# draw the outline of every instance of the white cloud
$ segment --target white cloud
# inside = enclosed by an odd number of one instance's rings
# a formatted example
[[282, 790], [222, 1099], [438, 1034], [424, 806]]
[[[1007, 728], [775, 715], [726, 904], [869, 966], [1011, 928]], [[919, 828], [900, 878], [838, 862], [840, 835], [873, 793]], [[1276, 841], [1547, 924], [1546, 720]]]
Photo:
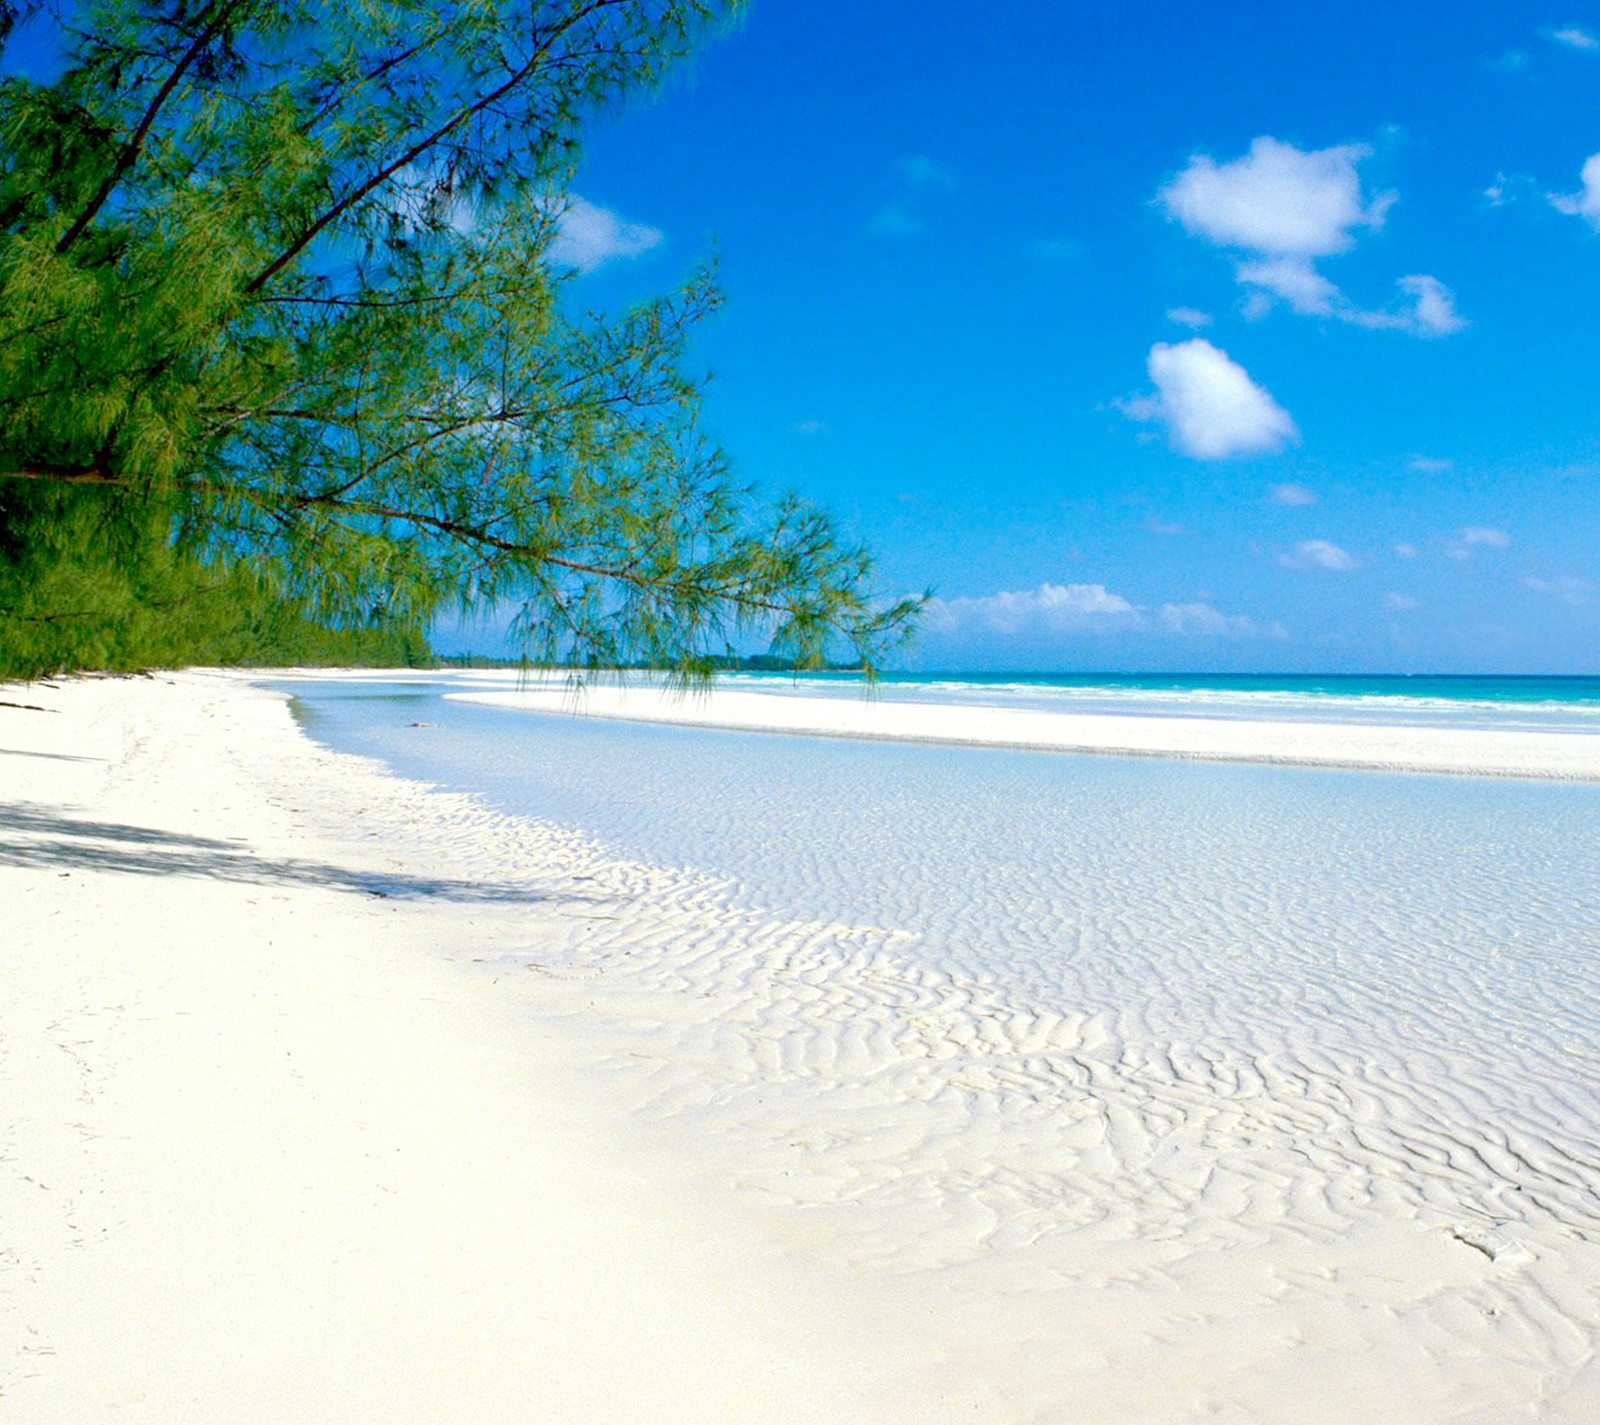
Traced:
[[1281, 624], [1263, 625], [1246, 616], [1225, 614], [1206, 602], [1168, 603], [1152, 608], [1138, 605], [1097, 583], [1060, 585], [1046, 582], [1031, 590], [1003, 591], [987, 596], [932, 600], [925, 616], [930, 632], [982, 634], [1003, 637], [1078, 634], [1109, 635], [1124, 633], [1237, 638], [1286, 638]]
[[1158, 394], [1122, 403], [1122, 410], [1137, 419], [1159, 421], [1166, 425], [1175, 448], [1198, 459], [1216, 459], [1281, 449], [1287, 442], [1298, 440], [1298, 431], [1290, 415], [1227, 354], [1200, 337], [1176, 344], [1156, 343], [1150, 350], [1146, 367]]
[[1211, 325], [1214, 319], [1207, 313], [1191, 307], [1181, 306], [1168, 309], [1165, 314], [1168, 320], [1197, 331]]
[[1600, 152], [1590, 156], [1583, 165], [1579, 176], [1584, 188], [1576, 194], [1547, 194], [1549, 202], [1561, 212], [1573, 216], [1581, 216], [1600, 231]]
[[659, 246], [665, 236], [659, 228], [624, 220], [615, 212], [570, 194], [562, 204], [558, 218], [558, 234], [549, 251], [549, 258], [554, 264], [587, 273], [611, 261], [636, 257]]
[[1247, 156], [1219, 165], [1207, 155], [1199, 155], [1157, 195], [1168, 214], [1192, 233], [1219, 245], [1279, 256], [1316, 257], [1344, 251], [1352, 244], [1354, 228], [1380, 226], [1391, 197], [1364, 202], [1356, 164], [1371, 153], [1365, 145], [1349, 145], [1305, 152], [1267, 136], [1255, 138]]
[[[1284, 300], [1294, 312], [1304, 315], [1338, 316], [1345, 300], [1336, 286], [1315, 270], [1310, 261], [1302, 257], [1277, 257], [1270, 259], [1240, 264], [1236, 276], [1243, 285]], [[1248, 315], [1264, 315], [1272, 303], [1261, 300], [1246, 310]]]
[[1385, 597], [1385, 606], [1392, 611], [1404, 611], [1413, 610], [1420, 607], [1420, 602], [1417, 598], [1403, 593], [1391, 592]]
[[1495, 528], [1474, 526], [1461, 529], [1455, 537], [1446, 543], [1446, 552], [1451, 558], [1464, 562], [1472, 559], [1481, 549], [1504, 549], [1512, 543], [1507, 533]]
[[386, 186], [393, 215], [407, 236], [414, 236], [424, 231], [448, 228], [465, 235], [473, 234], [477, 223], [477, 214], [468, 196], [459, 190], [449, 176], [415, 164], [405, 164], [391, 176]]
[[1179, 523], [1162, 519], [1158, 516], [1152, 515], [1143, 524], [1147, 532], [1162, 536], [1181, 536], [1186, 535], [1190, 532], [1186, 527]]
[[1468, 324], [1455, 309], [1453, 293], [1434, 277], [1426, 275], [1415, 275], [1399, 278], [1397, 284], [1405, 294], [1412, 298], [1414, 304], [1408, 319], [1404, 319], [1405, 328], [1423, 336], [1442, 336], [1461, 330]]
[[954, 171], [926, 155], [912, 155], [901, 158], [898, 165], [902, 177], [907, 184], [913, 187], [931, 186], [948, 191], [953, 190], [959, 185]]
[[813, 419], [807, 419], [792, 423], [789, 428], [791, 433], [804, 436], [816, 436], [830, 434], [830, 429], [824, 422]]
[[1080, 632], [1125, 627], [1138, 623], [1141, 612], [1126, 599], [1107, 590], [1103, 584], [1040, 584], [1037, 588], [1023, 591], [1002, 591], [988, 596], [933, 600], [928, 614], [933, 628], [977, 627], [993, 633], [1012, 634], [1023, 632]]
[[1328, 313], [1338, 319], [1367, 329], [1404, 331], [1422, 337], [1438, 337], [1464, 329], [1468, 324], [1455, 308], [1454, 294], [1434, 277], [1426, 275], [1413, 275], [1399, 278], [1396, 283], [1402, 295], [1402, 301], [1397, 307], [1381, 310], [1366, 310], [1355, 307], [1339, 294]]
[[1490, 63], [1490, 67], [1508, 73], [1517, 74], [1526, 71], [1531, 63], [1530, 57], [1525, 50], [1514, 48], [1506, 51]]
[[1236, 267], [1236, 279], [1246, 290], [1245, 315], [1257, 319], [1281, 301], [1297, 314], [1335, 319], [1371, 329], [1397, 330], [1433, 337], [1460, 330], [1466, 323], [1455, 310], [1452, 293], [1428, 274], [1403, 277], [1397, 283], [1401, 296], [1398, 308], [1372, 311], [1355, 304], [1316, 267], [1316, 260], [1348, 251], [1360, 230], [1381, 227], [1395, 194], [1364, 195], [1358, 166], [1372, 151], [1362, 144], [1305, 151], [1265, 135], [1254, 140], [1247, 155], [1222, 165], [1201, 154], [1156, 195], [1167, 216], [1198, 237], [1245, 254]]
[[868, 221], [868, 230], [876, 235], [892, 237], [908, 237], [924, 231], [924, 223], [897, 203], [889, 203], [878, 209]]
[[1357, 559], [1342, 548], [1328, 541], [1314, 539], [1300, 542], [1292, 552], [1280, 556], [1279, 563], [1289, 568], [1321, 570], [1336, 572], [1348, 572], [1359, 567]]
[[1600, 40], [1588, 31], [1577, 25], [1568, 25], [1549, 31], [1549, 39], [1568, 48], [1586, 52], [1600, 51]]
[[1154, 612], [1154, 620], [1160, 628], [1169, 633], [1185, 636], [1282, 639], [1288, 636], [1280, 623], [1264, 626], [1246, 616], [1224, 614], [1206, 602], [1191, 602], [1182, 604], [1166, 603]]
[[1412, 457], [1408, 463], [1408, 468], [1414, 472], [1423, 473], [1441, 473], [1450, 471], [1454, 466], [1454, 462], [1449, 459], [1427, 457], [1418, 455]]
[[868, 219], [867, 231], [878, 236], [893, 238], [912, 237], [924, 231], [926, 226], [920, 211], [927, 203], [929, 193], [949, 193], [959, 186], [957, 176], [951, 169], [925, 154], [903, 156], [894, 164], [899, 178], [897, 195], [877, 209]]
[[1529, 575], [1523, 581], [1527, 587], [1537, 592], [1548, 595], [1575, 606], [1581, 606], [1593, 602], [1598, 591], [1595, 582], [1585, 577], [1568, 575], [1548, 579]]
[[1393, 549], [1396, 556], [1403, 559], [1411, 559], [1417, 557], [1418, 549], [1415, 544], [1408, 542], [1401, 542], [1394, 545]]
[[1318, 503], [1318, 497], [1315, 491], [1302, 484], [1291, 483], [1273, 485], [1269, 491], [1268, 497], [1271, 503], [1286, 506], [1309, 506]]
[[1491, 207], [1501, 208], [1532, 199], [1540, 199], [1545, 196], [1532, 175], [1526, 172], [1512, 172], [1498, 171], [1494, 180], [1484, 191], [1484, 196]]

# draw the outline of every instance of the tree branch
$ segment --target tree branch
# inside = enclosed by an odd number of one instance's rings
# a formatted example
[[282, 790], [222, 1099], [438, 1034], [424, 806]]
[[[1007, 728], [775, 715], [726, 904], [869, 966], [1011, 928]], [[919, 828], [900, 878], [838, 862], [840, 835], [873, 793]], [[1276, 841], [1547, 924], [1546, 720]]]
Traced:
[[28, 469], [0, 469], [0, 479], [16, 479], [46, 481], [63, 484], [122, 486], [128, 482], [123, 478], [112, 474], [98, 463], [85, 467], [55, 467], [34, 461]]
[[419, 140], [324, 212], [243, 288], [244, 293], [252, 296], [293, 261], [331, 224], [400, 171], [434, 147], [456, 129], [526, 83], [547, 56], [554, 41], [592, 14], [619, 4], [623, 0], [591, 0], [535, 47], [530, 59], [500, 86], [471, 103], [434, 131]]
[[58, 242], [55, 250], [58, 255], [65, 254], [84, 233], [117, 186], [136, 162], [158, 114], [186, 72], [215, 38], [231, 15], [250, 0], [223, 0], [212, 19], [180, 59], [147, 107], [134, 132], [123, 146], [111, 170], [104, 178], [88, 204]]

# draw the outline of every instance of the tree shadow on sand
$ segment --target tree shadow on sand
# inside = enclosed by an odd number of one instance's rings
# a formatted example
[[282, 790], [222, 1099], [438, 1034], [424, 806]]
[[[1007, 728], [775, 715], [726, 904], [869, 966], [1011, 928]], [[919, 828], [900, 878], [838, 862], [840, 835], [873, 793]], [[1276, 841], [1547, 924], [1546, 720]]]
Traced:
[[470, 903], [533, 903], [543, 898], [529, 886], [512, 881], [470, 880], [353, 869], [300, 858], [271, 858], [258, 854], [242, 841], [218, 840], [134, 825], [82, 819], [57, 809], [29, 803], [0, 803], [0, 866], [57, 871], [106, 871], [140, 875], [184, 876], [264, 886], [308, 886], [399, 899], [428, 899]]

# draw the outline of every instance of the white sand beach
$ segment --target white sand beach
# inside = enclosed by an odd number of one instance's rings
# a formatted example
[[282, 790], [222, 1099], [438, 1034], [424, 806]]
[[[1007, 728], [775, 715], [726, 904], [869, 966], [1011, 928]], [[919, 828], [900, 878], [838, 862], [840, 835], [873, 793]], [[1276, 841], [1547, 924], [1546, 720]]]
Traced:
[[[786, 922], [721, 902], [694, 879], [613, 859], [561, 828], [509, 817], [315, 746], [294, 726], [284, 698], [236, 675], [192, 674], [0, 688], [0, 1420], [23, 1422], [1072, 1422], [1588, 1422], [1600, 1417], [1600, 1170], [1547, 1137], [1457, 1131], [1484, 1117], [1473, 1087], [1420, 1047], [1404, 1085], [1309, 1047], [1317, 1071], [1173, 1042], [1156, 1058], [1080, 1006], [1021, 1013], [983, 979], [920, 966], [871, 925]], [[1592, 748], [1503, 740], [1395, 751], [1398, 763], [1576, 778], [1597, 776]], [[1564, 1098], [1553, 1067], [1552, 1120], [1593, 1111]], [[1233, 756], [1216, 724], [1206, 755]], [[1168, 728], [1168, 751], [1202, 734]]]

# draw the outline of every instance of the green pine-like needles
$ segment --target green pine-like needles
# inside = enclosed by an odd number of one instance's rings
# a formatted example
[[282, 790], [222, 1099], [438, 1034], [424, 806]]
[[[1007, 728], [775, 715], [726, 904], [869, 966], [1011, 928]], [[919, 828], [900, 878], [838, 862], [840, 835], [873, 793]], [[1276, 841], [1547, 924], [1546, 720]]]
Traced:
[[[69, 629], [108, 579], [133, 599], [149, 564], [183, 566], [182, 589], [251, 582], [329, 626], [420, 628], [446, 609], [507, 609], [529, 661], [592, 668], [644, 662], [696, 678], [738, 637], [758, 636], [803, 665], [842, 655], [870, 667], [911, 628], [918, 600], [875, 601], [869, 557], [798, 497], [761, 507], [697, 428], [697, 386], [682, 369], [688, 332], [720, 299], [709, 268], [671, 294], [611, 319], [577, 311], [578, 285], [552, 256], [583, 122], [651, 88], [737, 6], [704, 0], [120, 0], [29, 8], [0, 2], [0, 42], [18, 15], [61, 49], [47, 79], [13, 71], [0, 84], [0, 640], [25, 645], [29, 628]], [[76, 555], [87, 576], [77, 598], [48, 573]]]

